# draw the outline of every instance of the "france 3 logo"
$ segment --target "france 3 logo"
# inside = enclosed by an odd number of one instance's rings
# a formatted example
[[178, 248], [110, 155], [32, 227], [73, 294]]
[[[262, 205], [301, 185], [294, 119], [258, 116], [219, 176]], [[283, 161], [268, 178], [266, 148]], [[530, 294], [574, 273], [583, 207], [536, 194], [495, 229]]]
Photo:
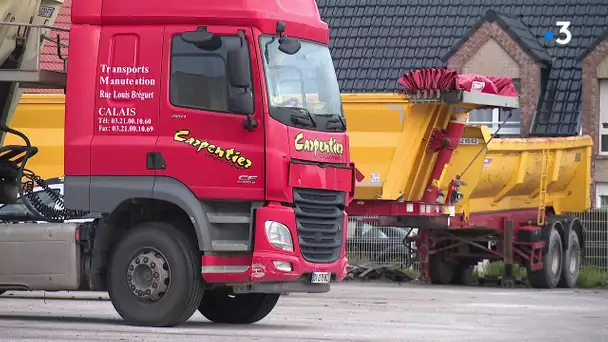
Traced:
[[554, 40], [557, 44], [562, 45], [566, 45], [570, 42], [572, 38], [572, 34], [570, 30], [571, 21], [558, 21], [554, 24], [559, 28], [558, 34], [556, 35], [551, 31], [545, 32], [545, 39], [548, 41], [552, 41]]

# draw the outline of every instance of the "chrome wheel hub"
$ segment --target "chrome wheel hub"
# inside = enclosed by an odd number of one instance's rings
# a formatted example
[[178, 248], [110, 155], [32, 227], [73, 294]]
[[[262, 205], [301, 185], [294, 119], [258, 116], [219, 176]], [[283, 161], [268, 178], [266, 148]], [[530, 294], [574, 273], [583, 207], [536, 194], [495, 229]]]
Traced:
[[578, 251], [573, 248], [570, 251], [569, 259], [570, 261], [569, 266], [569, 270], [571, 274], [573, 274], [578, 270], [579, 266]]
[[157, 301], [163, 298], [169, 287], [170, 283], [171, 271], [168, 263], [162, 253], [152, 248], [145, 248], [131, 261], [127, 269], [127, 285], [132, 294], [142, 299]]
[[552, 248], [553, 249], [552, 253], [553, 257], [551, 263], [551, 271], [553, 274], [557, 274], [559, 270], [559, 264], [561, 260], [561, 249], [557, 245]]

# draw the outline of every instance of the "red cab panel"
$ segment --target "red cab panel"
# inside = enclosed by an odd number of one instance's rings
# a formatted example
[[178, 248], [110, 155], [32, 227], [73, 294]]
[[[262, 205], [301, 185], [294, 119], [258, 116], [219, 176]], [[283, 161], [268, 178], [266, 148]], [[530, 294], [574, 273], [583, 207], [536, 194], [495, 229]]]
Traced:
[[[237, 32], [243, 29], [250, 53], [255, 51], [251, 30], [242, 27], [208, 26], [207, 30], [221, 37], [222, 47], [212, 52], [205, 51], [183, 40], [180, 35], [187, 31], [195, 31], [200, 26], [168, 26], [164, 32], [163, 61], [163, 84], [160, 105], [160, 128], [156, 149], [166, 160], [166, 169], [156, 171], [156, 175], [168, 176], [179, 180], [188, 186], [198, 198], [217, 199], [262, 200], [264, 196], [264, 136], [262, 103], [259, 98], [254, 99], [255, 111], [252, 117], [259, 122], [259, 126], [251, 132], [245, 128], [246, 115], [231, 113], [228, 107], [229, 99], [235, 90], [228, 84], [226, 72], [227, 52], [241, 45]], [[257, 72], [252, 72], [253, 93], [258, 94], [259, 76]], [[257, 59], [251, 58], [251, 70], [258, 70]]]

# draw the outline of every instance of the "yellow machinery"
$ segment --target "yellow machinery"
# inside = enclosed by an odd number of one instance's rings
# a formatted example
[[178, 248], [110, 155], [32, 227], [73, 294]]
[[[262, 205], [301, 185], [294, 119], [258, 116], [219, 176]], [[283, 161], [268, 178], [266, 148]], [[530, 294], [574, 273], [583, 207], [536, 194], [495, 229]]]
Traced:
[[[27, 167], [44, 179], [64, 176], [64, 122], [65, 96], [61, 94], [26, 94], [21, 97], [12, 119], [6, 125], [24, 133], [30, 140], [33, 146], [37, 146], [39, 150], [35, 157], [28, 160]], [[24, 142], [16, 135], [8, 134], [5, 138], [5, 145], [20, 145]]]
[[[551, 138], [495, 138], [489, 141], [491, 137], [487, 127], [466, 126], [462, 138], [440, 180], [442, 192], [447, 193], [450, 182], [468, 168], [461, 178], [466, 184], [460, 188], [465, 198], [457, 203], [456, 212], [486, 212], [538, 207], [539, 201], [554, 208], [556, 213], [585, 211], [590, 205], [590, 164], [592, 140], [587, 136]], [[446, 127], [451, 116], [465, 108], [471, 110], [480, 107], [480, 104], [466, 103], [451, 105], [444, 103], [410, 103], [402, 94], [343, 94], [342, 99], [349, 132], [351, 155], [358, 169], [365, 177], [357, 186], [355, 198], [361, 200], [391, 200], [414, 201], [421, 200], [436, 156], [427, 146], [435, 129]], [[545, 184], [543, 191], [539, 191], [541, 184]]]
[[460, 189], [464, 196], [462, 200], [457, 203], [456, 212], [468, 215], [473, 212], [486, 212], [519, 209], [540, 209], [538, 218], [541, 224], [544, 223], [544, 207], [551, 207], [557, 215], [568, 212], [582, 212], [590, 208], [590, 198], [592, 139], [588, 136], [582, 136], [551, 138], [492, 138], [486, 126], [476, 127], [470, 126], [465, 128], [462, 139], [451, 160], [441, 186], [446, 192], [450, 181], [460, 174], [465, 184]]
[[[465, 125], [470, 110], [484, 107], [518, 107], [518, 98], [465, 92], [462, 97], [450, 100], [441, 96], [424, 100], [397, 94], [344, 94], [342, 98], [350, 141], [351, 156], [363, 177], [359, 177], [354, 200], [348, 208], [349, 216], [378, 216], [381, 224], [419, 228], [419, 235], [407, 239], [415, 242], [424, 280], [439, 283], [463, 283], [470, 277], [473, 265], [482, 259], [505, 260], [505, 280], [512, 281], [512, 264], [519, 263], [528, 268], [532, 287], [572, 287], [576, 280], [584, 251], [584, 227], [577, 217], [565, 213], [582, 212], [590, 208], [591, 159], [592, 139], [587, 136], [551, 138], [492, 138], [486, 126], [478, 127]], [[428, 195], [437, 190], [439, 195]]]

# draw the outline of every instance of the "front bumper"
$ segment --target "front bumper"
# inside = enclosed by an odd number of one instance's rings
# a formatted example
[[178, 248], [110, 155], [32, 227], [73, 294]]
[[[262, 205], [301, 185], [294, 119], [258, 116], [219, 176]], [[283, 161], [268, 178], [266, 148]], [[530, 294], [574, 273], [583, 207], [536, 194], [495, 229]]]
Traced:
[[[295, 217], [293, 208], [274, 203], [256, 210], [253, 253], [248, 256], [202, 256], [202, 276], [208, 284], [229, 284], [235, 286], [235, 292], [281, 292], [327, 292], [330, 284], [311, 284], [313, 272], [330, 272], [332, 282], [343, 280], [346, 276], [348, 261], [345, 254], [345, 249], [347, 218], [344, 213], [341, 253], [338, 259], [329, 263], [313, 263], [305, 260], [302, 256], [298, 240]], [[268, 220], [277, 221], [287, 226], [291, 233], [294, 246], [294, 251], [281, 250], [275, 247], [268, 241], [263, 223]]]

